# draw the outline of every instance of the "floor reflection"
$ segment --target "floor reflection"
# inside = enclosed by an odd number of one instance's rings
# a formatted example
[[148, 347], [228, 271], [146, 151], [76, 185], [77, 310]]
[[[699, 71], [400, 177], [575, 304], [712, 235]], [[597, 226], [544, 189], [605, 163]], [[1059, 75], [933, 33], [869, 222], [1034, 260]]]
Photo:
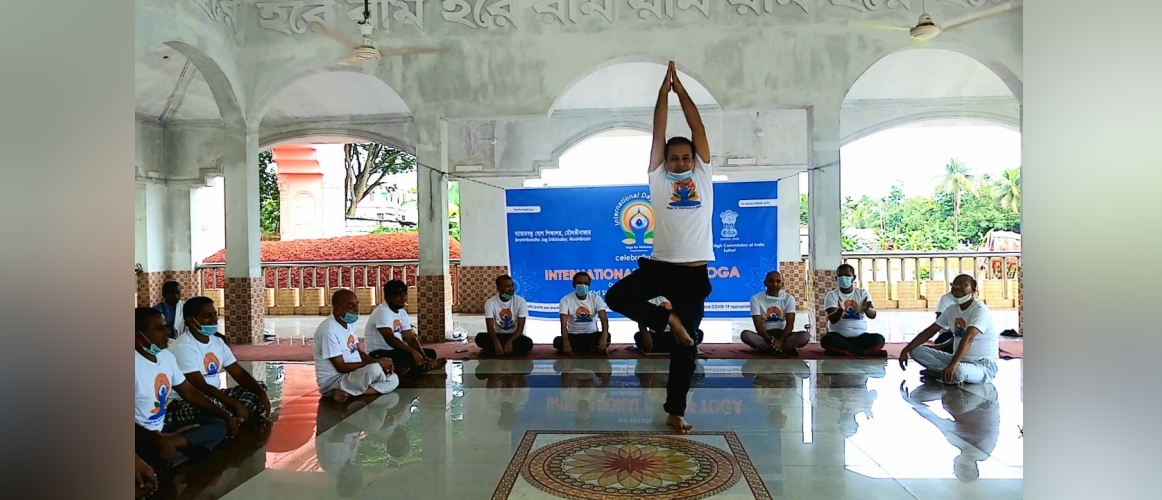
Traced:
[[[310, 363], [250, 363], [250, 371], [264, 374], [275, 409], [273, 426], [252, 429], [206, 459], [183, 468], [159, 498], [376, 498], [407, 493], [436, 498], [490, 498], [527, 432], [662, 432], [667, 360], [491, 360], [449, 363], [445, 376], [424, 377], [390, 395], [340, 404], [319, 397]], [[1023, 454], [1018, 425], [1022, 424], [1021, 361], [1004, 361], [992, 385], [955, 387], [920, 383], [918, 374], [901, 372], [896, 364], [882, 360], [700, 360], [688, 405], [687, 417], [697, 430], [734, 433], [769, 493], [778, 498], [1021, 498]]]

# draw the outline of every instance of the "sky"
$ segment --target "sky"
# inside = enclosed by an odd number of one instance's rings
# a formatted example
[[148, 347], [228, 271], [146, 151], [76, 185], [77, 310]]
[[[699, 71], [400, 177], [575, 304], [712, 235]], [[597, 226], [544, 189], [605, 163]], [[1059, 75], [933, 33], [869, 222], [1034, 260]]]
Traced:
[[[952, 158], [958, 158], [978, 175], [989, 173], [995, 178], [1005, 170], [1021, 166], [1020, 133], [1012, 129], [995, 125], [952, 125], [935, 123], [923, 126], [898, 127], [868, 136], [844, 146], [841, 150], [843, 196], [858, 198], [865, 194], [873, 198], [886, 197], [892, 185], [901, 180], [906, 196], [932, 195], [946, 163]], [[645, 166], [648, 162], [650, 137], [642, 133], [622, 133], [611, 136], [597, 136], [579, 144], [564, 154], [560, 160], [560, 168], [542, 170], [542, 178], [526, 180], [525, 187], [535, 187], [546, 183], [552, 186], [646, 184]], [[800, 175], [800, 192], [807, 193], [806, 175]]]

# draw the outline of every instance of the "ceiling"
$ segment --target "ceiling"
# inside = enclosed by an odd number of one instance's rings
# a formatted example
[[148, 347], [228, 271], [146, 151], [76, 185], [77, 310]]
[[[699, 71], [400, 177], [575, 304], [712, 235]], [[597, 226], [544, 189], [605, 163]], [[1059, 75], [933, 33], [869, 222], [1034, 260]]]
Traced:
[[956, 52], [938, 49], [916, 49], [893, 53], [883, 58], [870, 67], [850, 88], [844, 100], [929, 99], [965, 97], [1014, 97], [1004, 81], [989, 69], [970, 57]]
[[209, 87], [201, 74], [182, 54], [167, 46], [161, 46], [144, 54], [135, 62], [135, 106], [137, 114], [160, 121], [203, 120], [220, 118], [220, 114]]
[[[656, 102], [659, 88], [668, 68], [663, 64], [644, 62], [628, 62], [608, 66], [587, 75], [568, 88], [558, 100], [553, 111], [570, 110], [601, 109], [653, 108]], [[692, 100], [699, 106], [713, 106], [717, 104], [710, 92], [691, 76], [679, 71], [679, 79], [687, 90]], [[670, 106], [679, 106], [676, 95], [670, 94]]]
[[357, 71], [331, 71], [315, 73], [296, 80], [277, 94], [271, 101], [263, 120], [273, 121], [325, 117], [344, 117], [398, 115], [410, 115], [411, 111], [400, 95], [384, 82], [376, 77]]

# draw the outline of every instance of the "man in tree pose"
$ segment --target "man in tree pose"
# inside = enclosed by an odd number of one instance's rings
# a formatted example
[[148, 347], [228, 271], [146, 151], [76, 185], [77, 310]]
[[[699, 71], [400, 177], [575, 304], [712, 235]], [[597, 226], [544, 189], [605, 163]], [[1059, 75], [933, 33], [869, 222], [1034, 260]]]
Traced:
[[[666, 423], [682, 435], [694, 429], [684, 418], [689, 390], [696, 365], [697, 348], [690, 332], [697, 332], [704, 314], [704, 303], [711, 291], [707, 263], [715, 259], [712, 236], [713, 192], [709, 145], [704, 126], [695, 105], [677, 76], [672, 60], [658, 94], [653, 123], [653, 143], [648, 171], [652, 206], [655, 219], [654, 247], [652, 257], [638, 259], [639, 268], [608, 289], [606, 300], [609, 308], [660, 333], [669, 326], [676, 342], [671, 351], [665, 408], [668, 415]], [[672, 90], [677, 94], [693, 138], [677, 137], [665, 140], [669, 94]], [[654, 304], [650, 300], [662, 295], [670, 300], [672, 311]]]

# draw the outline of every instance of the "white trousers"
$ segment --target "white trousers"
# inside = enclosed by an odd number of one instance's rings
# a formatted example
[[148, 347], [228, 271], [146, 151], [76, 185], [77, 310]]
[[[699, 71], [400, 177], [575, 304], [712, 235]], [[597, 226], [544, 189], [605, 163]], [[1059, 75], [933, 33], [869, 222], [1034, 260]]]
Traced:
[[[994, 378], [997, 372], [997, 365], [990, 359], [978, 359], [976, 360], [965, 360], [960, 362], [954, 375], [952, 383], [981, 384], [989, 382]], [[925, 346], [915, 348], [909, 356], [926, 369], [938, 372], [943, 371], [951, 362], [953, 355]]]
[[348, 373], [342, 374], [336, 383], [327, 391], [338, 389], [354, 396], [363, 395], [370, 387], [380, 394], [389, 394], [398, 387], [400, 382], [397, 374], [393, 373], [389, 375], [385, 373], [381, 365], [376, 362]]

